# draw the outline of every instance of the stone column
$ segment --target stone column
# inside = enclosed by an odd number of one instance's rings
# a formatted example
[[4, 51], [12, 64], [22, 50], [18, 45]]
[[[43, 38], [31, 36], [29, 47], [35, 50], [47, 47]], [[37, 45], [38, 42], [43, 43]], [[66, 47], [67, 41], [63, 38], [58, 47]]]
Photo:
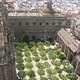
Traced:
[[80, 77], [80, 63], [78, 61], [75, 71]]

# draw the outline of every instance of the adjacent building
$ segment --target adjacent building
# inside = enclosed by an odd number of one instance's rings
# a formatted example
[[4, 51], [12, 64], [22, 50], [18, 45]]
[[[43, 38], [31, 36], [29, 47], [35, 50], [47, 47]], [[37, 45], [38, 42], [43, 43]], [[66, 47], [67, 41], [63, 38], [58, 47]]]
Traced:
[[12, 42], [13, 42], [12, 34], [7, 24], [8, 22], [7, 23], [8, 19], [7, 12], [5, 6], [5, 0], [3, 0], [1, 4], [0, 5], [0, 14], [1, 12], [0, 17], [0, 80], [17, 80], [16, 70], [15, 61], [14, 47]]
[[80, 40], [79, 40], [71, 33], [71, 29], [66, 29], [62, 28], [64, 29], [59, 30], [57, 34], [58, 36], [57, 35], [57, 40], [59, 44], [59, 46], [65, 54], [67, 58], [71, 63], [74, 67], [75, 68], [75, 72], [79, 75], [80, 75]]

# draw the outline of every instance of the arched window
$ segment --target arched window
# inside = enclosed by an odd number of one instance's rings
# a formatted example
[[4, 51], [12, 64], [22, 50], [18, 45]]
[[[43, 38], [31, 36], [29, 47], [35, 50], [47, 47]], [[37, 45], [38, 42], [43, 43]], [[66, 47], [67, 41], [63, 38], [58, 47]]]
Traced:
[[42, 25], [42, 22], [40, 22], [40, 25]]
[[48, 22], [46, 22], [46, 25], [48, 25]]
[[36, 25], [36, 22], [33, 22], [33, 25]]

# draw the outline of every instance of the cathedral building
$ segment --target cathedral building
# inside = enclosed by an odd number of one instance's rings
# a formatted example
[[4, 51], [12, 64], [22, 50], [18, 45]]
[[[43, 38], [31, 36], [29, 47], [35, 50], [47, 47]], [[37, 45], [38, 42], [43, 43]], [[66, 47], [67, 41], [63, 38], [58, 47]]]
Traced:
[[[51, 10], [45, 15], [45, 13], [36, 12], [36, 10], [33, 10], [29, 12], [26, 10], [21, 10], [23, 9], [19, 10], [9, 9], [8, 7], [6, 10], [6, 4], [5, 0], [2, 0], [2, 2], [0, 2], [0, 80], [17, 80], [16, 70], [15, 61], [15, 53], [13, 44], [14, 38], [14, 37], [18, 40], [19, 40], [27, 36], [30, 40], [41, 39], [52, 39], [54, 42], [55, 40], [61, 45], [59, 45], [65, 54], [67, 58], [73, 65], [75, 69], [75, 72], [80, 75], [80, 61], [79, 57], [80, 49], [80, 45], [79, 40], [75, 39], [75, 37], [71, 35], [71, 33], [66, 30], [66, 28], [70, 28], [71, 24], [71, 18], [66, 16], [60, 15], [55, 15], [54, 13], [49, 14], [50, 12], [54, 12], [51, 7], [51, 3], [49, 3], [47, 7]], [[12, 5], [12, 2], [11, 3]], [[10, 10], [7, 10], [8, 9]]]

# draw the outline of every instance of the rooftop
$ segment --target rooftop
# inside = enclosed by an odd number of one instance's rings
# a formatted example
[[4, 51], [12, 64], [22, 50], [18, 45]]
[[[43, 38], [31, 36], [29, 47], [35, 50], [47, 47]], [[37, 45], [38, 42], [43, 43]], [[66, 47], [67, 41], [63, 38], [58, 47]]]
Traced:
[[[16, 2], [16, 0], [5, 0], [7, 3], [12, 2]], [[1, 3], [3, 1], [1, 0], [0, 0]]]
[[[48, 15], [47, 13], [46, 15], [47, 11], [46, 13], [47, 9], [47, 3], [51, 1], [47, 0], [33, 0], [35, 1], [31, 0], [6, 0], [6, 1], [8, 5], [9, 6], [7, 6], [9, 10], [21, 10], [22, 9], [28, 11], [26, 12], [30, 11], [28, 12], [33, 11], [35, 11], [35, 13], [28, 13], [27, 15], [30, 16], [39, 16]], [[79, 2], [78, 0], [65, 0], [67, 1], [63, 0], [50, 0], [52, 1], [51, 4], [52, 2], [51, 6], [52, 4], [52, 9], [56, 11], [54, 12], [59, 12], [59, 14], [64, 15], [69, 15], [73, 17], [73, 18], [77, 20], [78, 19], [80, 19], [80, 14], [79, 16], [80, 11], [80, 7]], [[19, 12], [18, 11], [17, 16], [18, 14], [18, 12], [20, 16], [21, 15], [23, 14], [24, 15], [25, 14], [26, 16], [25, 12], [23, 11], [24, 12], [20, 14]], [[15, 13], [11, 13], [11, 15], [15, 15]], [[46, 14], [42, 13], [42, 12], [46, 12], [44, 13]], [[39, 13], [36, 12], [37, 10], [38, 12]], [[75, 16], [73, 15], [76, 14]], [[3, 0], [0, 0], [1, 1]]]
[[[80, 41], [79, 41], [72, 35], [67, 31], [63, 29], [61, 29], [58, 33], [59, 36], [67, 46], [68, 47], [74, 52], [80, 52]], [[66, 36], [65, 37], [65, 35], [66, 35]]]

